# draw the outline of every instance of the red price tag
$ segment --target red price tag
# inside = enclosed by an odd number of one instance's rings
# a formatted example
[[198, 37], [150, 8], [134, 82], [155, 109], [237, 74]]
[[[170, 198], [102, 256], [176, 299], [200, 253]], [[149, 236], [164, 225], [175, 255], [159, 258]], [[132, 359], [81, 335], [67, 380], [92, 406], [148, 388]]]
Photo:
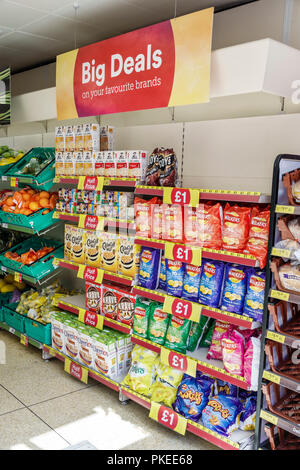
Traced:
[[188, 362], [187, 357], [179, 355], [178, 353], [171, 351], [168, 356], [168, 360], [170, 367], [179, 370], [183, 372], [186, 372], [188, 367]]
[[194, 377], [196, 377], [197, 361], [193, 359], [162, 347], [160, 354], [160, 359], [162, 363], [170, 366], [171, 367]]
[[103, 270], [97, 268], [85, 266], [86, 265], [80, 265], [78, 269], [77, 276], [78, 277], [87, 281], [91, 282], [95, 282], [99, 284], [102, 284], [104, 272]]
[[163, 425], [183, 435], [185, 435], [187, 424], [187, 420], [181, 416], [171, 409], [156, 402], [151, 402], [151, 406], [149, 416], [151, 418]]
[[178, 316], [185, 319], [189, 319], [190, 318], [192, 314], [193, 306], [190, 302], [179, 299], [176, 298], [172, 303], [171, 310], [172, 308], [172, 314], [176, 316]]
[[191, 248], [181, 245], [175, 244], [173, 247], [173, 257], [175, 261], [179, 261], [190, 264], [192, 262], [193, 256], [193, 252]]
[[104, 178], [103, 177], [91, 176], [79, 176], [78, 181], [78, 189], [81, 190], [88, 190], [92, 191], [93, 190], [102, 191], [103, 187]]
[[194, 189], [174, 188], [164, 188], [163, 197], [163, 202], [167, 204], [192, 205], [190, 206], [196, 207], [199, 203], [199, 190]]

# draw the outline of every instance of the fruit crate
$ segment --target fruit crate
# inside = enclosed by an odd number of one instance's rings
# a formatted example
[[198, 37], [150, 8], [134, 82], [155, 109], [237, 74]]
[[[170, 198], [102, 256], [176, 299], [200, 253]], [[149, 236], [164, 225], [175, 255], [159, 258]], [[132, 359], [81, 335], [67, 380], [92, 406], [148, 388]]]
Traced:
[[[53, 185], [53, 179], [55, 175], [55, 147], [35, 147], [30, 150], [26, 153], [22, 159], [12, 165], [10, 169], [6, 173], [6, 175], [12, 177], [17, 177], [20, 181], [20, 183], [28, 184], [33, 187], [38, 187], [38, 189], [42, 189], [49, 190]], [[39, 171], [35, 174], [26, 174], [22, 173], [22, 171], [32, 158], [39, 158], [42, 163], [46, 162], [46, 165]]]
[[0, 154], [0, 159], [3, 158], [3, 155], [8, 152], [12, 155], [12, 151], [15, 157], [14, 157], [15, 159], [17, 155], [21, 153], [22, 155], [17, 161], [17, 162], [9, 163], [5, 165], [0, 165], [0, 176], [5, 175], [7, 172], [12, 166], [13, 165], [21, 160], [24, 156], [24, 153], [20, 151], [15, 151], [7, 146], [2, 146], [1, 147], [2, 150], [5, 147], [5, 151]]
[[278, 416], [295, 424], [300, 425], [300, 395], [298, 392], [290, 391], [282, 387], [278, 384], [270, 382], [262, 385], [262, 390], [265, 396], [268, 408], [271, 412]]
[[[290, 433], [287, 431], [275, 426], [275, 425], [265, 424], [265, 433], [269, 439], [270, 445], [271, 450], [300, 450], [300, 437]], [[276, 434], [276, 427], [278, 432]]]
[[4, 266], [12, 270], [34, 278], [38, 280], [54, 270], [53, 261], [54, 257], [60, 258], [64, 256], [64, 252], [63, 243], [56, 240], [32, 237], [17, 245], [12, 250], [7, 250], [19, 255], [23, 254], [30, 250], [31, 248], [36, 251], [44, 247], [49, 246], [47, 247], [53, 246], [55, 250], [29, 265], [22, 265], [21, 263], [5, 257], [6, 252], [0, 255], [0, 263]]
[[273, 319], [274, 325], [277, 332], [282, 334], [291, 336], [296, 339], [300, 339], [300, 314], [298, 305], [283, 301], [281, 301], [274, 304], [269, 304], [268, 307], [270, 313]]
[[42, 323], [36, 320], [26, 317], [24, 318], [25, 322], [25, 334], [29, 337], [39, 342], [44, 344], [51, 345], [52, 341], [51, 327], [51, 323], [45, 324]]
[[12, 297], [13, 293], [14, 292], [9, 292], [5, 293], [0, 293], [0, 307], [5, 306], [3, 305], [9, 304], [10, 301]]
[[21, 333], [25, 333], [25, 317], [15, 311], [16, 307], [17, 307], [18, 303], [13, 303], [2, 307], [3, 317], [4, 322], [9, 326], [13, 328]]
[[44, 214], [45, 209], [41, 209], [27, 216], [22, 214], [16, 214], [0, 211], [0, 222], [2, 223], [11, 224], [28, 228], [38, 231], [40, 231], [50, 226], [54, 223], [53, 215], [55, 211], [54, 210]]
[[300, 371], [299, 364], [296, 364], [295, 360], [293, 360], [293, 354], [294, 350], [288, 346], [283, 344], [271, 341], [267, 341], [265, 347], [265, 351], [271, 368], [273, 372], [290, 379], [298, 381], [300, 385]]

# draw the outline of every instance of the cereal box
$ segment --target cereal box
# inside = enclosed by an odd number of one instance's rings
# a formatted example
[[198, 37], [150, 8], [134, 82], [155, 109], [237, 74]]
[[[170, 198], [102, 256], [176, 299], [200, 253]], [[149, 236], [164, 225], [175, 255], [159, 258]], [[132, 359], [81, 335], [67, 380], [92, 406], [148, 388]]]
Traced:
[[79, 349], [78, 362], [87, 367], [94, 369], [94, 354], [92, 334], [93, 334], [93, 328], [85, 325], [79, 325], [78, 329], [79, 335]]
[[52, 347], [57, 350], [63, 352], [64, 352], [64, 346], [65, 342], [64, 335], [64, 328], [62, 320], [62, 314], [56, 312], [51, 314], [52, 339]]
[[73, 155], [74, 160], [74, 164], [75, 176], [79, 176], [83, 175], [84, 167], [83, 153], [81, 152], [74, 152]]
[[118, 296], [117, 315], [117, 319], [119, 322], [131, 325], [133, 321], [134, 308], [136, 296], [132, 294], [124, 289], [122, 289], [118, 288]]
[[64, 161], [65, 176], [74, 176], [75, 172], [74, 161], [73, 156], [73, 152], [65, 152], [63, 155]]
[[114, 157], [116, 164], [116, 177], [123, 178], [127, 178], [128, 176], [128, 152], [124, 151], [118, 151], [114, 152]]
[[82, 175], [89, 176], [93, 176], [94, 174], [94, 163], [92, 155], [92, 152], [88, 151], [85, 151], [83, 154], [83, 170]]
[[71, 259], [71, 254], [72, 244], [71, 235], [73, 226], [67, 224], [65, 225], [64, 240], [64, 257], [69, 260]]
[[102, 287], [101, 310], [102, 314], [106, 317], [117, 320], [117, 314], [118, 298], [117, 294], [116, 289], [108, 285], [104, 284], [103, 283]]
[[116, 175], [116, 162], [114, 152], [110, 151], [106, 151], [108, 152], [104, 152], [104, 176], [107, 177], [115, 177]]
[[86, 309], [89, 311], [99, 314], [101, 311], [102, 289], [102, 285], [95, 284], [88, 282], [86, 282]]
[[71, 260], [77, 263], [84, 264], [85, 262], [85, 230], [80, 228], [74, 227], [72, 227], [71, 232]]
[[66, 125], [65, 140], [65, 151], [68, 152], [74, 152], [75, 150], [75, 136], [74, 132], [73, 127], [72, 125], [68, 125], [67, 127]]
[[114, 127], [110, 126], [101, 126], [100, 129], [100, 150], [102, 151], [106, 151], [113, 150], [114, 146]]
[[118, 261], [118, 273], [129, 277], [134, 278], [138, 274], [139, 266], [139, 261], [141, 249], [141, 246], [134, 243], [134, 237], [120, 236], [119, 238]]
[[93, 365], [94, 371], [107, 375], [112, 378], [116, 377], [117, 373], [116, 341], [114, 337], [112, 336], [102, 334], [94, 329], [91, 335], [93, 343], [94, 362]]
[[128, 151], [128, 177], [138, 179], [139, 181], [143, 181], [145, 177], [146, 170], [148, 161], [148, 154], [146, 151], [138, 150], [132, 150]]
[[100, 150], [100, 129], [99, 124], [85, 124], [84, 127], [84, 138], [83, 136], [84, 142], [84, 151], [89, 151], [91, 152]]
[[81, 124], [77, 124], [79, 125], [74, 126], [75, 146], [75, 152], [83, 152], [84, 148], [83, 126], [82, 124]]
[[101, 232], [91, 230], [85, 232], [85, 263], [86, 265], [99, 268], [101, 265], [101, 258], [100, 254], [101, 250]]
[[65, 354], [69, 356], [71, 358], [78, 361], [79, 357], [80, 344], [79, 340], [78, 321], [69, 319], [65, 321], [64, 331], [65, 339]]
[[103, 237], [101, 241], [101, 267], [105, 270], [116, 273], [118, 266], [118, 260], [117, 256], [118, 252], [118, 238], [116, 234], [110, 233], [103, 233]]
[[55, 151], [58, 152], [65, 152], [65, 126], [59, 126], [55, 128]]
[[95, 176], [104, 176], [104, 164], [105, 166], [104, 152], [100, 151], [96, 151], [98, 152], [93, 152], [92, 155], [94, 167], [94, 172]]
[[63, 152], [56, 152], [55, 155], [55, 175], [58, 176], [64, 175], [65, 169], [64, 161]]

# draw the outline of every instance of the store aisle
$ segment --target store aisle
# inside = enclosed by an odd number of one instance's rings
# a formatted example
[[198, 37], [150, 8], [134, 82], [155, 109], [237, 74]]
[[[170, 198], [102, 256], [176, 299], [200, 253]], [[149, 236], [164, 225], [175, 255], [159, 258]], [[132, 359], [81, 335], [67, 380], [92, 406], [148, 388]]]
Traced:
[[217, 450], [213, 445], [189, 433], [184, 437], [166, 429], [148, 418], [148, 411], [133, 402], [125, 406], [120, 404], [117, 393], [90, 379], [88, 385], [81, 383], [64, 372], [62, 363], [54, 359], [47, 362], [42, 360], [40, 351], [31, 346], [27, 348], [20, 344], [17, 338], [4, 331], [0, 331], [0, 341], [4, 341], [6, 352], [6, 364], [0, 364], [0, 449], [50, 449], [63, 449], [87, 440], [98, 449], [117, 449], [138, 450], [142, 449], [173, 450]]

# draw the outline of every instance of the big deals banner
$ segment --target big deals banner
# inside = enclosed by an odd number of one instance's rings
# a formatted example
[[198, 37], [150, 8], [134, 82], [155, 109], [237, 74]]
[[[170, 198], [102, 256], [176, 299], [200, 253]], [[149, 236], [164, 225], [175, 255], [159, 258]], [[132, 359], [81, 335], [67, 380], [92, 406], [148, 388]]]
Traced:
[[204, 10], [163, 22], [62, 54], [57, 57], [56, 79], [57, 115], [60, 120], [73, 118], [154, 108], [192, 104], [209, 101], [210, 70], [213, 8]]

